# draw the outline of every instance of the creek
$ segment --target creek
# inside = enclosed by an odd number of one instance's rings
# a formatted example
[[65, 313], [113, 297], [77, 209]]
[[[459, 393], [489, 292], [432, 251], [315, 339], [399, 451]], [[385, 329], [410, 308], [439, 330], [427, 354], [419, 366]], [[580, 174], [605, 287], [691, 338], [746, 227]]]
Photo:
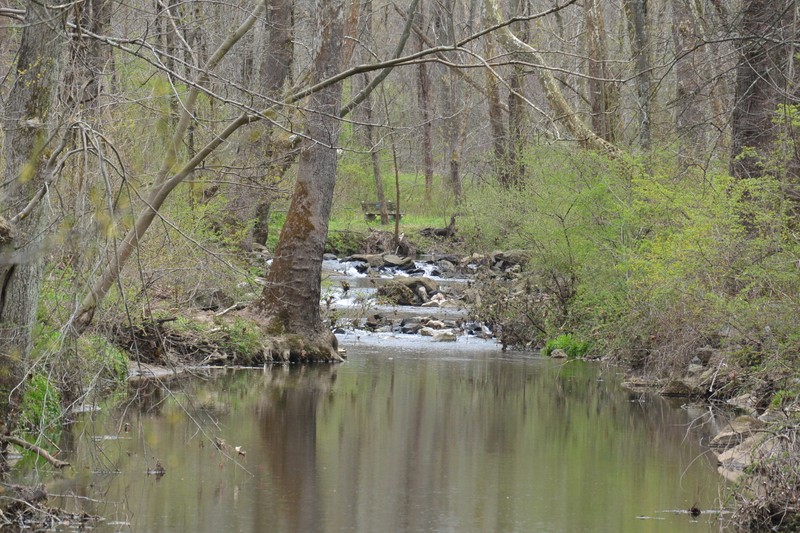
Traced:
[[[530, 352], [502, 352], [494, 341], [465, 334], [467, 315], [462, 306], [429, 308], [384, 305], [374, 300], [377, 286], [409, 274], [391, 269], [358, 269], [354, 262], [325, 261], [327, 287], [322, 306], [339, 314], [344, 322], [363, 325], [365, 316], [381, 312], [385, 321], [371, 331], [358, 327], [340, 331], [338, 342], [348, 350], [348, 362], [339, 365], [269, 366], [260, 369], [206, 368], [171, 379], [132, 382], [128, 394], [105, 400], [99, 409], [80, 413], [60, 432], [60, 458], [74, 465], [56, 477], [23, 459], [16, 470], [18, 483], [46, 483], [50, 506], [101, 517], [95, 531], [174, 532], [418, 532], [703, 532], [724, 530], [718, 513], [726, 488], [706, 443], [717, 432], [716, 417], [708, 408], [674, 404], [658, 396], [624, 391], [614, 370], [599, 363], [547, 359]], [[461, 325], [453, 329], [456, 342], [436, 342], [429, 336], [401, 334], [403, 323], [422, 314]], [[457, 299], [469, 276], [442, 277], [429, 263], [418, 262], [416, 275], [427, 275]], [[688, 512], [693, 506], [703, 511], [695, 518]]]
[[[529, 353], [502, 353], [493, 343], [461, 338], [456, 344], [368, 336], [343, 338], [350, 358], [346, 364], [207, 370], [193, 377], [139, 383], [125, 399], [112, 402], [98, 412], [80, 414], [62, 436], [63, 457], [75, 466], [47, 484], [51, 504], [104, 517], [96, 531], [175, 532], [330, 532], [334, 531], [571, 532], [651, 532], [720, 531], [719, 515], [707, 510], [718, 508], [724, 486], [704, 441], [715, 429], [692, 422], [703, 418], [704, 408], [685, 408], [655, 396], [624, 391], [615, 373], [594, 362], [548, 360]], [[705, 512], [693, 519], [687, 511], [694, 505]], [[23, 481], [36, 481], [35, 469]]]

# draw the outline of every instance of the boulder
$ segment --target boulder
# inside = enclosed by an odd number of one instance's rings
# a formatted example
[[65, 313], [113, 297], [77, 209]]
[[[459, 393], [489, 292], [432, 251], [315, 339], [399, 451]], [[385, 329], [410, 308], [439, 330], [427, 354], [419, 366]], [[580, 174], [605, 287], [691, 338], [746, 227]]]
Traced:
[[382, 326], [385, 322], [383, 316], [379, 314], [374, 314], [367, 318], [365, 324], [366, 329], [373, 331], [376, 331], [378, 327]]
[[420, 329], [419, 328], [418, 334], [424, 336], [428, 336], [432, 337], [436, 334], [435, 330], [429, 327], [424, 327]]
[[428, 293], [425, 287], [421, 285], [420, 285], [418, 286], [417, 286], [415, 291], [420, 300], [420, 301], [424, 303], [429, 301], [429, 298]]
[[703, 395], [703, 390], [697, 387], [694, 383], [687, 379], [673, 379], [666, 384], [666, 385], [660, 392], [661, 396], [684, 397], [695, 397]]
[[752, 464], [755, 451], [758, 447], [762, 439], [755, 436], [752, 436], [745, 439], [739, 444], [720, 452], [716, 452], [719, 466], [718, 470], [721, 475], [730, 481], [735, 482], [740, 478], [744, 470]]
[[429, 297], [440, 291], [436, 281], [426, 277], [420, 276], [410, 276], [408, 277], [398, 277], [392, 281], [394, 281], [404, 285], [412, 290], [416, 294], [418, 290], [418, 287], [424, 287], [426, 293]]
[[377, 291], [377, 296], [384, 298], [391, 303], [397, 305], [417, 305], [417, 297], [412, 289], [408, 286], [395, 280], [393, 280], [379, 287]]
[[752, 413], [756, 410], [757, 399], [751, 394], [743, 394], [741, 395], [727, 400], [728, 404]]
[[434, 300], [430, 300], [432, 301], [425, 302], [420, 306], [423, 307], [431, 307], [436, 308], [440, 307], [440, 305], [439, 301]]
[[715, 351], [712, 347], [707, 345], [697, 349], [695, 355], [702, 363], [704, 365], [708, 365], [709, 362], [714, 355]]
[[400, 333], [409, 334], [416, 334], [423, 325], [419, 320], [412, 318], [407, 318], [402, 320], [401, 320], [399, 328]]
[[550, 353], [550, 357], [553, 358], [558, 359], [567, 358], [567, 353], [562, 349], [556, 349], [551, 352]]
[[349, 261], [366, 263], [372, 267], [380, 267], [384, 266], [384, 260], [382, 255], [378, 254], [354, 254], [345, 260]]
[[323, 260], [334, 260], [332, 261], [338, 260], [338, 257], [334, 254], [330, 253], [326, 253], [324, 254], [323, 255]]
[[727, 448], [738, 445], [753, 434], [753, 432], [764, 427], [765, 423], [755, 418], [746, 415], [737, 417], [726, 426], [710, 441], [709, 446], [717, 448]]
[[440, 331], [436, 332], [433, 336], [433, 341], [438, 342], [454, 342], [458, 339], [456, 333], [450, 330]]
[[455, 273], [456, 269], [454, 262], [444, 259], [443, 259], [436, 262], [435, 264], [440, 272], [439, 276], [440, 275], [444, 274], [446, 275]]
[[445, 327], [445, 323], [441, 321], [437, 320], [429, 320], [426, 325], [428, 327], [435, 329], [444, 329]]
[[397, 255], [393, 254], [384, 254], [383, 256], [384, 266], [392, 267], [397, 268], [401, 270], [411, 270], [415, 268], [415, 261], [413, 257], [401, 257]]
[[510, 250], [503, 252], [498, 252], [494, 253], [495, 261], [501, 261], [506, 264], [508, 268], [518, 265], [523, 266], [527, 263], [530, 257], [529, 252], [522, 250]]

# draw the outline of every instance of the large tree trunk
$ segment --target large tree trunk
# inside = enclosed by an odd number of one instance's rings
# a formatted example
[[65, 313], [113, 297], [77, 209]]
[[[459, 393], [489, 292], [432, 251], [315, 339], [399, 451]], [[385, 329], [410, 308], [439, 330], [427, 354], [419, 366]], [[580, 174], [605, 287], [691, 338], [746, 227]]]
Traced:
[[[764, 171], [763, 162], [771, 157], [781, 126], [775, 119], [779, 105], [796, 103], [787, 92], [792, 85], [794, 72], [791, 42], [795, 39], [793, 26], [794, 0], [748, 0], [741, 16], [742, 45], [736, 73], [735, 103], [732, 119], [732, 149], [731, 174], [738, 178], [760, 177]], [[797, 167], [797, 156], [793, 155], [789, 167]]]
[[[291, 203], [262, 296], [253, 308], [270, 320], [270, 333], [295, 335], [295, 341], [290, 344], [290, 361], [335, 360], [339, 357], [330, 343], [330, 334], [323, 325], [320, 312], [321, 280], [321, 267], [336, 178], [337, 164], [336, 148], [340, 126], [339, 115], [342, 84], [336, 83], [312, 95], [307, 106], [306, 134], [308, 139], [302, 148], [297, 179]], [[317, 42], [313, 68], [315, 81], [320, 81], [336, 73], [339, 69], [343, 28], [343, 0], [319, 0], [316, 11], [317, 23], [321, 33]], [[297, 340], [304, 340], [303, 346], [297, 346]]]
[[64, 41], [58, 15], [43, 4], [31, 2], [28, 6], [16, 68], [17, 77], [8, 97], [3, 118], [5, 163], [4, 185], [0, 190], [0, 208], [3, 214], [0, 218], [0, 457], [5, 450], [1, 437], [10, 433], [14, 425], [18, 400], [23, 387], [24, 365], [32, 346], [32, 330], [35, 323], [44, 258], [43, 237], [45, 218], [42, 207], [50, 172], [48, 143], [52, 132], [48, 124], [60, 67], [58, 53]]

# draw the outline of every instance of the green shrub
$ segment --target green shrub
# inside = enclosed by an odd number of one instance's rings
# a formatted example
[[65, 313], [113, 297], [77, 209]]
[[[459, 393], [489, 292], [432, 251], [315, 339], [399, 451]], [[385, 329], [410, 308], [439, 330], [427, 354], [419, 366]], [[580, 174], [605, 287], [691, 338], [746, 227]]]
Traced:
[[589, 346], [588, 342], [576, 340], [571, 334], [562, 334], [556, 338], [548, 341], [542, 351], [543, 355], [550, 356], [552, 352], [559, 349], [564, 351], [569, 358], [581, 358], [588, 352]]
[[103, 337], [97, 334], [86, 334], [78, 340], [78, 354], [85, 365], [84, 385], [89, 386], [91, 382], [98, 383], [97, 378], [101, 378], [104, 383], [99, 383], [103, 388], [112, 387], [124, 382], [127, 378], [129, 358], [127, 354]]
[[252, 321], [243, 318], [237, 317], [229, 324], [224, 324], [221, 331], [214, 335], [217, 337], [220, 347], [234, 355], [239, 362], [243, 364], [249, 364], [256, 356], [260, 354], [263, 348], [262, 341], [262, 333], [260, 327]]
[[36, 372], [30, 378], [25, 388], [22, 400], [20, 422], [22, 427], [28, 430], [45, 429], [52, 429], [57, 426], [61, 415], [60, 392], [53, 382], [44, 373]]

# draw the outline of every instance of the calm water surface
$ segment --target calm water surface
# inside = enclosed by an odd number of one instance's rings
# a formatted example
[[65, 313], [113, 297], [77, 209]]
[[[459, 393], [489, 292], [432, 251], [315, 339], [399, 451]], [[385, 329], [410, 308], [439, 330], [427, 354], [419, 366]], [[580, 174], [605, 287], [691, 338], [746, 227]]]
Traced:
[[[77, 421], [67, 443], [75, 469], [66, 478], [49, 483], [49, 490], [66, 496], [50, 503], [74, 507], [105, 517], [99, 531], [174, 532], [389, 532], [398, 531], [495, 532], [653, 532], [720, 531], [716, 516], [704, 512], [697, 521], [679, 510], [716, 508], [723, 486], [709, 453], [699, 444], [703, 434], [689, 427], [693, 414], [656, 397], [642, 397], [621, 390], [613, 374], [592, 363], [553, 361], [525, 355], [476, 350], [395, 349], [365, 346], [349, 348], [349, 362], [339, 366], [269, 368], [262, 370], [228, 370], [141, 388], [136, 398]], [[161, 477], [146, 474], [158, 461], [167, 472]], [[214, 438], [225, 440], [221, 451], [215, 446]]]

